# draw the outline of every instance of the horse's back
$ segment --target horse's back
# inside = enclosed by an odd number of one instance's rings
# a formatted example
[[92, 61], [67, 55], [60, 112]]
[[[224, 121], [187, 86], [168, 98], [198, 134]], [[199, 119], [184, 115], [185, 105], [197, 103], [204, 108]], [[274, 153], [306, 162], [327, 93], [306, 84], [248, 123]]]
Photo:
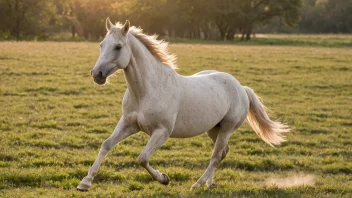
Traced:
[[244, 88], [236, 78], [232, 75], [228, 73], [216, 71], [217, 70], [205, 70], [207, 71], [200, 72], [195, 75], [200, 76], [204, 76], [204, 78], [209, 78], [213, 80], [218, 86], [218, 87], [222, 87], [225, 91], [229, 99], [230, 107], [238, 116], [241, 112], [245, 112], [246, 116], [249, 106], [249, 102], [247, 94]]
[[182, 95], [177, 119], [175, 124], [175, 128], [171, 137], [189, 137], [201, 134], [209, 130], [219, 123], [229, 113], [233, 114], [234, 108], [240, 108], [235, 103], [239, 101], [249, 100], [242, 86], [232, 75], [222, 72], [211, 70], [200, 72], [191, 76], [182, 76], [180, 80], [181, 82]]

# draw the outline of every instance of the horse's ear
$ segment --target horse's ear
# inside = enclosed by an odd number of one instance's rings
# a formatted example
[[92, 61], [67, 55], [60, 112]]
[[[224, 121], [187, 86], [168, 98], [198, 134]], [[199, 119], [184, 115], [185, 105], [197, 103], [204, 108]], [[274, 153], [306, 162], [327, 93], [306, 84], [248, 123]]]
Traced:
[[111, 31], [110, 30], [113, 25], [108, 16], [106, 19], [106, 27], [107, 31]]
[[127, 19], [126, 21], [122, 28], [121, 27], [121, 32], [123, 36], [127, 36], [126, 35], [130, 27], [130, 23]]

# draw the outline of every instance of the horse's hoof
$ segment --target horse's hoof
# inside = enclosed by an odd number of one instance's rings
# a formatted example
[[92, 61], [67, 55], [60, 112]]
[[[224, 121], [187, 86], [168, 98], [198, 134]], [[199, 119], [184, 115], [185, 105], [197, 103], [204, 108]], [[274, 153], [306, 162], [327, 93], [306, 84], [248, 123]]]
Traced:
[[169, 180], [170, 180], [168, 176], [169, 175], [167, 175], [163, 173], [162, 172], [163, 180], [162, 182], [159, 182], [164, 185], [168, 185], [169, 184]]
[[83, 184], [79, 184], [76, 189], [79, 191], [84, 192], [88, 191], [88, 190], [90, 186]]
[[89, 190], [87, 189], [82, 189], [78, 187], [76, 189], [77, 191], [86, 192]]
[[207, 187], [210, 189], [216, 188], [216, 184], [212, 183], [213, 184], [207, 184]]

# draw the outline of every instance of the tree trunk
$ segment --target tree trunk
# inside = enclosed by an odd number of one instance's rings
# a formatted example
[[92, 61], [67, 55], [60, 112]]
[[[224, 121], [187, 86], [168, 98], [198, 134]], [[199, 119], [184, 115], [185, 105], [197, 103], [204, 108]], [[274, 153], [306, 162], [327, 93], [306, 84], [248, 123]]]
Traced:
[[220, 29], [219, 28], [220, 33], [220, 37], [223, 42], [225, 39], [225, 35], [226, 35], [224, 30]]
[[204, 36], [204, 40], [207, 40], [208, 38], [208, 34], [207, 30], [204, 30], [203, 32]]
[[14, 33], [16, 38], [16, 41], [19, 41], [20, 33], [20, 26], [19, 11], [19, 4], [18, 0], [16, 0], [15, 3], [15, 12], [16, 16], [15, 23]]
[[251, 26], [247, 28], [249, 29], [246, 30], [246, 40], [250, 40], [251, 39], [252, 27]]
[[234, 28], [230, 28], [227, 33], [226, 40], [228, 40], [233, 41], [234, 39]]
[[201, 32], [202, 32], [200, 27], [198, 25], [197, 29], [198, 39], [201, 39], [202, 35]]
[[246, 40], [250, 40], [251, 38], [251, 34], [252, 33], [248, 32], [246, 34]]
[[225, 23], [222, 19], [217, 19], [219, 20], [215, 21], [216, 26], [217, 26], [220, 33], [220, 37], [222, 41], [224, 41], [226, 37], [227, 25]]
[[19, 41], [20, 37], [20, 21], [16, 21], [16, 41]]
[[74, 25], [72, 25], [71, 28], [72, 38], [75, 38], [76, 31]]

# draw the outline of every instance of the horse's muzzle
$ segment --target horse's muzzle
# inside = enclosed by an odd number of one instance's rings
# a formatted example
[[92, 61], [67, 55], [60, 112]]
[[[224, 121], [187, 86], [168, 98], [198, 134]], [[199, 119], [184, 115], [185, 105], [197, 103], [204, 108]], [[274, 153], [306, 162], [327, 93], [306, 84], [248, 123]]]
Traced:
[[100, 84], [98, 85], [102, 85], [106, 83], [106, 78], [93, 78], [95, 83]]
[[102, 85], [105, 84], [106, 80], [106, 76], [103, 75], [102, 71], [96, 72], [98, 73], [93, 73], [93, 71], [91, 71], [91, 75], [93, 78], [95, 83], [100, 84], [98, 85]]

